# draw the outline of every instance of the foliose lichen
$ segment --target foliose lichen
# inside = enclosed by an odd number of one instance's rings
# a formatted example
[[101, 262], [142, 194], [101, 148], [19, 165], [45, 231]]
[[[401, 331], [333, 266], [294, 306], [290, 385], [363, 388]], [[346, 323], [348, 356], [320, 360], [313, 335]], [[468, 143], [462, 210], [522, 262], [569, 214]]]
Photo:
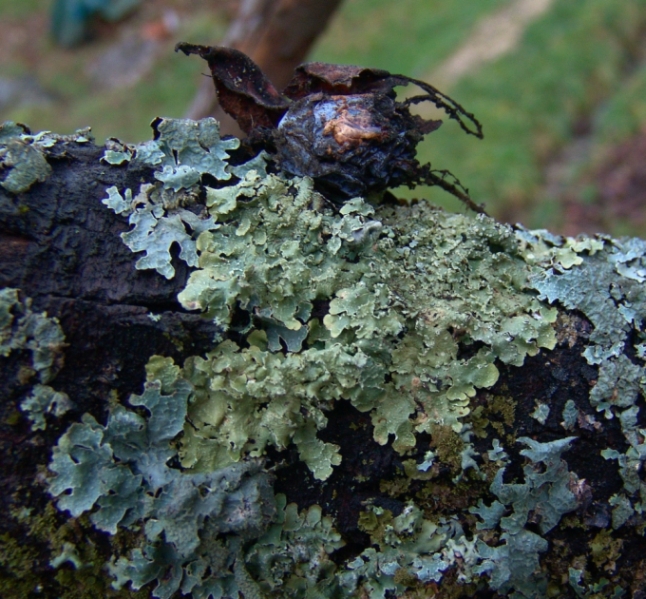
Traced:
[[21, 299], [19, 290], [10, 288], [0, 289], [0, 355], [7, 357], [14, 351], [26, 350], [30, 352], [33, 371], [32, 376], [37, 375], [40, 382], [44, 384], [51, 381], [62, 365], [62, 351], [64, 347], [64, 335], [57, 318], [48, 317], [46, 313], [34, 313], [31, 309], [31, 302], [29, 298]]
[[32, 422], [32, 430], [46, 430], [45, 414], [51, 414], [55, 417], [63, 416], [73, 405], [66, 393], [55, 390], [47, 384], [52, 380], [63, 365], [64, 335], [57, 318], [48, 317], [46, 313], [33, 313], [30, 298], [21, 299], [19, 290], [10, 288], [0, 289], [0, 356], [7, 357], [14, 352], [28, 352], [30, 356], [29, 365], [23, 365], [20, 372], [20, 379], [25, 384], [37, 380], [20, 404], [20, 408]]
[[[611, 497], [609, 502], [612, 507], [612, 528], [616, 530], [626, 525], [643, 527], [646, 504], [646, 486], [639, 474], [646, 459], [646, 428], [640, 425], [639, 413], [646, 395], [646, 361], [643, 325], [646, 320], [646, 243], [639, 239], [611, 239], [606, 237], [566, 239], [541, 232], [519, 231], [519, 236], [526, 245], [528, 260], [537, 267], [531, 282], [543, 298], [584, 314], [594, 327], [583, 355], [589, 364], [598, 367], [598, 377], [589, 397], [590, 404], [608, 420], [618, 418], [627, 450], [623, 451], [611, 444], [599, 452], [605, 460], [616, 460], [624, 485], [622, 490]], [[580, 580], [590, 581], [590, 573], [584, 568], [572, 570], [571, 584], [579, 596], [585, 596], [594, 591], [595, 584], [581, 585]], [[571, 428], [578, 416], [575, 405], [567, 403], [563, 411], [564, 427]]]
[[[624, 483], [624, 492], [611, 500], [613, 507], [613, 528], [618, 528], [629, 520], [633, 512], [643, 517], [646, 506], [646, 485], [638, 475], [646, 455], [646, 429], [638, 424], [639, 404], [646, 394], [646, 357], [643, 352], [644, 338], [643, 324], [646, 319], [646, 242], [638, 239], [583, 239], [577, 242], [525, 232], [521, 235], [532, 250], [533, 259], [543, 267], [532, 276], [532, 285], [550, 302], [557, 301], [566, 308], [582, 312], [594, 326], [589, 345], [583, 354], [588, 363], [599, 367], [597, 381], [590, 394], [590, 404], [607, 419], [618, 418], [628, 446], [626, 453], [621, 453], [611, 446], [603, 450], [601, 455], [608, 460], [617, 460]], [[574, 254], [576, 259], [564, 263], [555, 258], [568, 249]], [[585, 251], [588, 255], [584, 262], [579, 254]]]
[[195, 597], [221, 597], [226, 588], [227, 594], [235, 592], [235, 580], [225, 572], [234, 562], [240, 550], [241, 539], [258, 537], [264, 532], [275, 511], [269, 476], [258, 461], [248, 461], [203, 474], [184, 473], [167, 464], [177, 453], [169, 443], [181, 430], [184, 424], [190, 387], [184, 380], [176, 378], [180, 370], [170, 360], [157, 357], [150, 361], [147, 368], [148, 379], [143, 395], [130, 397], [130, 405], [143, 407], [149, 413], [146, 418], [120, 404], [114, 405], [104, 427], [88, 415], [68, 429], [55, 447], [50, 468], [56, 475], [50, 482], [49, 491], [57, 500], [58, 507], [75, 517], [92, 510], [90, 518], [96, 528], [114, 535], [118, 529], [143, 530], [143, 547], [134, 549], [129, 557], [115, 558], [108, 568], [115, 578], [115, 589], [129, 581], [135, 590], [154, 580], [158, 580], [153, 596], [169, 599], [178, 589]]
[[44, 130], [33, 136], [25, 125], [7, 121], [0, 124], [0, 179], [0, 185], [10, 193], [17, 194], [27, 191], [34, 183], [45, 181], [53, 171], [46, 158], [47, 150], [53, 147], [58, 141], [73, 141], [77, 143], [87, 143], [93, 140], [89, 129], [81, 129], [68, 136], [61, 136]]
[[[199, 310], [224, 331], [210, 352], [177, 365], [160, 355], [150, 359], [145, 393], [130, 397], [132, 409], [115, 403], [105, 426], [88, 416], [65, 432], [54, 451], [50, 488], [59, 508], [77, 516], [88, 513], [93, 526], [112, 535], [126, 531], [138, 540], [127, 555], [115, 552], [109, 566], [117, 587], [140, 588], [155, 581], [154, 596], [167, 598], [177, 592], [199, 597], [355, 597], [424, 596], [439, 584], [447, 594], [456, 588], [489, 589], [516, 599], [544, 597], [569, 592], [582, 597], [619, 597], [623, 591], [612, 580], [610, 563], [620, 559], [621, 547], [613, 537], [594, 536], [590, 556], [576, 557], [555, 583], [545, 561], [553, 534], [580, 505], [585, 483], [561, 456], [579, 442], [575, 432], [583, 414], [571, 398], [559, 411], [537, 400], [532, 414], [536, 427], [545, 427], [557, 414], [563, 437], [542, 441], [509, 433], [515, 418], [515, 398], [496, 395], [474, 408], [476, 396], [495, 384], [501, 371], [556, 345], [555, 323], [559, 309], [576, 310], [594, 325], [584, 357], [599, 372], [588, 403], [605, 418], [619, 420], [626, 445], [604, 447], [601, 457], [617, 463], [625, 487], [609, 499], [613, 529], [643, 526], [644, 484], [638, 474], [646, 457], [646, 432], [639, 424], [639, 404], [646, 392], [646, 341], [641, 327], [646, 318], [646, 242], [600, 238], [567, 239], [502, 225], [487, 218], [447, 214], [423, 203], [402, 207], [351, 199], [338, 211], [313, 189], [311, 180], [268, 173], [265, 155], [233, 168], [226, 160], [238, 141], [220, 139], [214, 122], [155, 120], [156, 140], [134, 147], [110, 147], [103, 159], [113, 165], [140, 162], [155, 169], [156, 182], [136, 190], [109, 188], [103, 204], [128, 218], [133, 228], [121, 237], [134, 252], [146, 252], [136, 265], [174, 277], [170, 248], [176, 243], [191, 275], [178, 298], [186, 310]], [[381, 488], [397, 498], [414, 484], [427, 484], [398, 511], [367, 501], [357, 524], [370, 539], [369, 546], [345, 559], [337, 555], [344, 542], [331, 517], [316, 505], [303, 509], [274, 494], [262, 460], [269, 447], [279, 451], [293, 444], [316, 479], [327, 481], [343, 458], [339, 446], [318, 438], [339, 401], [369, 415], [375, 442], [392, 447], [404, 459], [405, 480], [382, 481]], [[499, 436], [481, 451], [489, 425]], [[63, 549], [57, 561], [74, 562], [74, 553]], [[599, 579], [594, 568], [607, 568], [608, 578]]]
[[[555, 337], [551, 324], [557, 312], [544, 306], [528, 288], [530, 270], [517, 252], [515, 238], [509, 229], [485, 218], [473, 221], [420, 206], [406, 217], [417, 223], [411, 232], [409, 222], [398, 221], [398, 211], [384, 207], [379, 212], [359, 198], [350, 201], [337, 213], [327, 208], [306, 179], [289, 181], [252, 170], [238, 184], [207, 192], [207, 211], [221, 226], [215, 231], [206, 231], [197, 238], [198, 265], [178, 299], [188, 309], [199, 309], [226, 329], [231, 326], [233, 311], [240, 308], [251, 314], [251, 324], [245, 329], [251, 349], [243, 349], [241, 355], [258, 356], [249, 365], [271, 358], [282, 340], [288, 352], [284, 365], [294, 364], [296, 372], [308, 372], [306, 364], [328, 354], [336, 357], [337, 367], [326, 366], [316, 378], [327, 382], [324, 395], [317, 391], [318, 400], [349, 399], [357, 409], [372, 412], [375, 440], [384, 445], [393, 434], [395, 448], [400, 452], [415, 446], [415, 432], [429, 431], [433, 424], [450, 425], [459, 433], [476, 389], [493, 385], [499, 376], [494, 361], [518, 365], [541, 347], [554, 347]], [[196, 409], [232, 419], [235, 402], [223, 411], [222, 394], [203, 394], [196, 402]], [[311, 314], [316, 302], [327, 302], [330, 308], [322, 321]], [[460, 344], [481, 346], [470, 358], [457, 358]], [[342, 374], [345, 362], [361, 369], [335, 383], [335, 370]], [[215, 420], [202, 420], [192, 438], [214, 435], [199, 428], [213, 427]], [[433, 307], [429, 307], [426, 289], [435, 289]], [[263, 331], [269, 341], [265, 348], [258, 330]], [[261, 398], [264, 383], [254, 380]], [[314, 417], [318, 429], [325, 422]], [[299, 352], [304, 341], [309, 348]]]

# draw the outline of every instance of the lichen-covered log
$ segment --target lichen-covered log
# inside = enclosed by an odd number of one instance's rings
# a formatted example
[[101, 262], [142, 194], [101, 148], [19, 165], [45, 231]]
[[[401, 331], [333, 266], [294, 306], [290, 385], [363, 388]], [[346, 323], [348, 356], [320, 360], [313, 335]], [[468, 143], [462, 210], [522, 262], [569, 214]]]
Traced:
[[119, 597], [272, 598], [644, 597], [646, 548], [644, 536], [646, 433], [645, 396], [646, 243], [636, 239], [562, 238], [503, 225], [488, 218], [448, 214], [424, 202], [407, 205], [353, 199], [339, 208], [314, 191], [311, 180], [281, 175], [266, 156], [244, 157], [234, 139], [220, 140], [216, 121], [155, 120], [155, 141], [130, 147], [113, 140], [98, 149], [84, 131], [68, 138], [6, 124], [0, 131], [0, 352], [0, 441], [2, 453], [0, 576], [3, 597]]

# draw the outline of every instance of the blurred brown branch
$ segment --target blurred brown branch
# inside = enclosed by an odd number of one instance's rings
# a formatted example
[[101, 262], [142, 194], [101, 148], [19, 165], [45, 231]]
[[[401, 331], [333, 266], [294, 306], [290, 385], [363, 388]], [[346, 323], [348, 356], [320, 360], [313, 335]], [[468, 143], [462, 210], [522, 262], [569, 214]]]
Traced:
[[[304, 60], [317, 37], [323, 32], [330, 18], [343, 0], [241, 0], [237, 14], [221, 44], [238, 49], [251, 57], [279, 90], [291, 80], [294, 68]], [[214, 115], [221, 123], [222, 133], [227, 134], [243, 135], [235, 122], [222, 111], [217, 102], [211, 78], [204, 78], [186, 114], [187, 118], [196, 119]]]

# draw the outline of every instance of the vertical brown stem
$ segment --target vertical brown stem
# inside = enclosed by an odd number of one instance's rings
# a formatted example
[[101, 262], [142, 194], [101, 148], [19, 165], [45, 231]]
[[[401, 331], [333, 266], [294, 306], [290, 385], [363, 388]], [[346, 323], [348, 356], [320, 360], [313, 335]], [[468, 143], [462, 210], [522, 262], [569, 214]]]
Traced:
[[[331, 17], [343, 0], [241, 0], [237, 17], [231, 24], [221, 44], [235, 48], [250, 56], [278, 89], [282, 89], [291, 79], [294, 68], [304, 60], [317, 37], [322, 33]], [[186, 113], [188, 118], [200, 118], [210, 115], [216, 116], [221, 123], [223, 133], [242, 135], [235, 122], [218, 107], [211, 80], [206, 78], [200, 86], [192, 104]]]

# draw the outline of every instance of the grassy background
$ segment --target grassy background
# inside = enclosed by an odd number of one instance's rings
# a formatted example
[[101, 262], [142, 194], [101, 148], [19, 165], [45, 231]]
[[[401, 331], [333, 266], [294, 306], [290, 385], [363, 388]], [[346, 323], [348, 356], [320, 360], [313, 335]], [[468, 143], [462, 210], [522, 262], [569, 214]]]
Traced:
[[[551, 7], [527, 27], [515, 49], [500, 58], [473, 70], [446, 91], [481, 120], [486, 134], [483, 142], [462, 134], [455, 123], [447, 123], [420, 146], [420, 158], [438, 168], [449, 168], [494, 215], [534, 227], [547, 227], [562, 231], [597, 230], [646, 236], [646, 190], [631, 214], [617, 218], [600, 193], [600, 172], [618, 146], [646, 133], [646, 0], [554, 0]], [[143, 3], [138, 13], [119, 26], [104, 27], [94, 42], [73, 51], [56, 48], [47, 36], [48, 2], [44, 0], [0, 0], [0, 77], [33, 76], [55, 99], [46, 104], [17, 104], [0, 109], [0, 118], [26, 122], [34, 129], [53, 129], [64, 133], [90, 124], [99, 142], [110, 135], [132, 142], [150, 137], [149, 122], [157, 115], [181, 117], [193, 96], [203, 64], [171, 52], [175, 42], [180, 39], [197, 43], [216, 43], [224, 32], [233, 7], [216, 8], [211, 0], [161, 0]], [[312, 59], [377, 67], [432, 81], [433, 73], [468, 39], [480, 21], [514, 2], [510, 0], [347, 0], [316, 47]], [[109, 77], [99, 85], [88, 73], [88, 65], [95, 63], [130, 30], [137, 31], [161, 16], [163, 10], [174, 9], [179, 16], [179, 28], [168, 38], [159, 42], [154, 66], [130, 87], [111, 86]], [[401, 190], [401, 195], [427, 198], [450, 209], [463, 210], [457, 201], [438, 189]], [[10, 44], [3, 32], [22, 29], [29, 31], [27, 42]]]

